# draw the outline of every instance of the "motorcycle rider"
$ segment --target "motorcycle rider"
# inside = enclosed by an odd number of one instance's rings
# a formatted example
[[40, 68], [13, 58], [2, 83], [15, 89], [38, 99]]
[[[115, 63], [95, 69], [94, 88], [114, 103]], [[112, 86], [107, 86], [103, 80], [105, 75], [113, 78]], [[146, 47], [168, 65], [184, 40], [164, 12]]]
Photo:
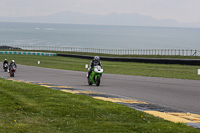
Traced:
[[10, 70], [13, 66], [15, 66], [16, 69], [17, 67], [17, 66], [14, 60], [12, 60], [9, 66], [9, 72]]
[[7, 59], [6, 58], [3, 63], [3, 69], [6, 63], [7, 65], [8, 63]]
[[100, 60], [100, 57], [99, 56], [95, 56], [93, 60], [90, 62], [88, 74], [88, 79], [90, 75], [91, 74], [94, 67], [95, 66], [99, 65], [100, 66], [102, 67]]

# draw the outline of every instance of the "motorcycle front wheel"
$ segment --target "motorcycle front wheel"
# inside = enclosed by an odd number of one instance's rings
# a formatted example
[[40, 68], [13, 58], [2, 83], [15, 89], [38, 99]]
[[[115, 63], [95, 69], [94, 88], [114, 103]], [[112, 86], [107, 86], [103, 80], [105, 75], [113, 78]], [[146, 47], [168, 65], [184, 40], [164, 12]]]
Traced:
[[91, 85], [92, 85], [90, 78], [86, 78], [88, 79], [88, 84]]
[[100, 84], [100, 78], [102, 77], [98, 76], [96, 80], [96, 86], [99, 86]]
[[10, 77], [14, 77], [14, 72], [12, 71], [10, 71]]

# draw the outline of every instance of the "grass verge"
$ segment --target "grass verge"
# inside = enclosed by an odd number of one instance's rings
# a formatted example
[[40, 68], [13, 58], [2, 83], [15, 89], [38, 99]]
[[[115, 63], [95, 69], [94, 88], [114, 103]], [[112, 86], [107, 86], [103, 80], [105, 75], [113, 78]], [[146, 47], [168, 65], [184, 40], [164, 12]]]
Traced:
[[121, 132], [130, 132], [144, 133], [142, 132], [156, 133], [160, 132], [165, 133], [174, 132], [189, 133], [196, 133], [200, 132], [200, 130], [195, 129], [184, 124], [178, 123], [173, 123], [150, 115], [143, 112], [137, 111], [126, 106], [114, 103], [101, 101], [87, 96], [81, 95], [71, 94], [52, 89], [31, 84], [28, 84], [10, 81], [0, 78], [0, 132], [27, 132], [32, 133], [36, 132], [38, 133], [49, 132], [47, 133], [72, 132], [90, 133], [99, 132]]
[[[132, 75], [142, 76], [161, 77], [172, 78], [187, 79], [200, 80], [200, 76], [198, 75], [197, 74], [197, 69], [200, 69], [200, 66], [181, 65], [163, 64], [150, 64], [144, 63], [124, 62], [116, 62], [102, 61], [103, 68], [105, 73], [117, 74]], [[78, 71], [88, 71], [84, 67], [85, 64], [89, 64], [90, 60], [86, 59], [82, 59], [66, 57], [59, 57], [57, 56], [53, 57], [41, 56], [37, 56], [25, 55], [27, 56], [21, 55], [1, 55], [2, 62], [6, 57], [10, 62], [13, 58], [15, 60], [17, 64], [19, 64], [35, 66], [43, 67], [60, 69]], [[42, 61], [40, 65], [37, 64], [38, 61]]]

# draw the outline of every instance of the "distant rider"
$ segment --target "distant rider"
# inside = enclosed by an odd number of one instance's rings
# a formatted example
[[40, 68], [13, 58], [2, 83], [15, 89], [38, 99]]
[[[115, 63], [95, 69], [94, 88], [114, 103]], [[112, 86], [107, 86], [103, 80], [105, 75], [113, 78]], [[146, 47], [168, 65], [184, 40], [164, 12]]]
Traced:
[[6, 63], [7, 65], [8, 63], [7, 59], [6, 58], [3, 63], [3, 69]]
[[14, 65], [16, 69], [17, 67], [17, 66], [14, 60], [12, 60], [9, 66], [9, 71]]
[[94, 66], [98, 66], [98, 65], [102, 67], [100, 60], [100, 57], [99, 56], [95, 56], [94, 58], [90, 63], [89, 68], [88, 77], [89, 79], [90, 74], [91, 74], [94, 67]]

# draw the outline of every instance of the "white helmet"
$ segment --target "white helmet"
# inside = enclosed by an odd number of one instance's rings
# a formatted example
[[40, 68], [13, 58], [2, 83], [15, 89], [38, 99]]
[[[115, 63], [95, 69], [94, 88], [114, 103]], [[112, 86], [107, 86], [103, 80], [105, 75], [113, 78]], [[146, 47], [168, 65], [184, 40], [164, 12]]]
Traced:
[[12, 62], [15, 62], [13, 59]]
[[100, 59], [100, 57], [99, 56], [95, 56], [94, 59], [95, 60], [99, 61]]
[[5, 61], [7, 60], [6, 58]]

